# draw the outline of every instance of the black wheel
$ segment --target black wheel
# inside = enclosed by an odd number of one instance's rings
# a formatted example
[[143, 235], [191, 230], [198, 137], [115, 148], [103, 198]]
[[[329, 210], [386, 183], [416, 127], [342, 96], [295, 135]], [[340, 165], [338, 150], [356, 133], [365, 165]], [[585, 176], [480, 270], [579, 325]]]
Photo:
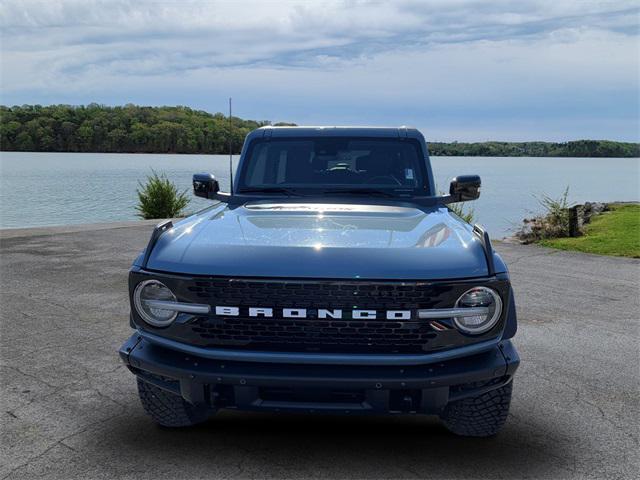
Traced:
[[191, 426], [206, 421], [213, 412], [213, 411], [205, 406], [196, 406], [187, 402], [180, 396], [174, 394], [143, 381], [138, 378], [137, 381], [139, 397], [143, 407], [147, 414], [151, 416], [154, 421], [159, 424], [166, 427], [182, 427]]
[[453, 402], [446, 406], [440, 417], [447, 429], [455, 434], [463, 436], [485, 437], [497, 434], [507, 420], [512, 395], [513, 381], [502, 387], [477, 396]]

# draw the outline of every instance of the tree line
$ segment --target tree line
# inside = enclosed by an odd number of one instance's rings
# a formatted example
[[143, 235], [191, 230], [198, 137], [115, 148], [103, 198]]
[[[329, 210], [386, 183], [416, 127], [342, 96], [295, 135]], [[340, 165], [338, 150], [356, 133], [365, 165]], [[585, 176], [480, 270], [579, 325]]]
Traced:
[[[247, 120], [218, 113], [214, 114], [181, 106], [171, 107], [150, 107], [130, 105], [112, 107], [96, 104], [90, 104], [85, 106], [49, 105], [0, 106], [0, 149], [4, 151], [151, 153], [184, 153], [217, 154], [228, 153], [230, 142], [233, 153], [239, 153], [246, 135], [252, 130], [271, 123], [267, 121]], [[545, 156], [576, 157], [640, 157], [640, 144], [598, 140], [581, 140], [564, 143], [536, 142], [429, 143], [430, 155], [467, 156]], [[295, 125], [290, 123], [278, 123], [274, 125]]]
[[456, 142], [448, 143], [435, 142], [429, 144], [429, 154], [436, 156], [499, 156], [518, 157], [522, 156], [531, 157], [640, 157], [640, 143], [621, 142], [605, 140], [578, 140], [560, 143], [535, 141], [531, 142], [501, 142], [461, 143]]
[[88, 152], [133, 153], [196, 153], [215, 154], [228, 153], [230, 143], [234, 153], [240, 152], [245, 137], [249, 132], [270, 123], [266, 121], [245, 120], [237, 117], [230, 118], [221, 113], [214, 114], [185, 107], [150, 107], [130, 105], [112, 107], [96, 104], [84, 106], [54, 105], [49, 106], [27, 105], [10, 107], [0, 106], [0, 148], [5, 151]]

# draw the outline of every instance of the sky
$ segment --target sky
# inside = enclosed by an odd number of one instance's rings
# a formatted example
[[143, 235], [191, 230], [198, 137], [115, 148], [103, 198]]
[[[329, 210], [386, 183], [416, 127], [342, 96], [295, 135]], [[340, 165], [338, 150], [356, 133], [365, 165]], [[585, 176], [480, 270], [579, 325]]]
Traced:
[[547, 0], [492, 1], [451, 0], [343, 1], [191, 1], [1, 0], [0, 104], [9, 105], [32, 104], [100, 104], [184, 105], [209, 112], [226, 111], [229, 97], [233, 97], [234, 115], [255, 120], [287, 121], [309, 125], [408, 125], [420, 128], [429, 141], [541, 140], [562, 141], [586, 138], [639, 141], [640, 7], [637, 1]]

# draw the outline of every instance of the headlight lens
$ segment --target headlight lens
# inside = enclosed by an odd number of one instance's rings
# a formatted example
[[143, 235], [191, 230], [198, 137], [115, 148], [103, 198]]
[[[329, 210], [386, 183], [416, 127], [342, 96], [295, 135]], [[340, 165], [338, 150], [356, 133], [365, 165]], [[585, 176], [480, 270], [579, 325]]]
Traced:
[[153, 300], [168, 301], [175, 302], [176, 298], [169, 288], [159, 281], [155, 280], [147, 280], [138, 284], [134, 292], [134, 301], [135, 307], [138, 313], [145, 321], [154, 326], [159, 327], [163, 327], [172, 323], [175, 319], [177, 315], [177, 311], [150, 307], [146, 301]]
[[500, 317], [502, 309], [502, 301], [498, 293], [489, 288], [479, 286], [471, 289], [464, 293], [457, 301], [455, 307], [463, 309], [466, 308], [480, 308], [485, 310], [485, 313], [453, 317], [457, 328], [466, 333], [473, 334], [480, 334], [489, 330], [494, 327]]

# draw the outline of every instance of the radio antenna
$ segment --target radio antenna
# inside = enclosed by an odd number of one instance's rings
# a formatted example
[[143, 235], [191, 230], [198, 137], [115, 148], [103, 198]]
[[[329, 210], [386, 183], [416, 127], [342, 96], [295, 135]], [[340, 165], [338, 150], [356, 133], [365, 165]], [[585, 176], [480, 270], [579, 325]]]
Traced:
[[232, 119], [232, 99], [233, 98], [229, 97], [229, 162], [230, 184], [230, 194], [233, 195], [233, 167], [232, 152], [233, 154], [232, 147], [232, 130], [233, 126]]

